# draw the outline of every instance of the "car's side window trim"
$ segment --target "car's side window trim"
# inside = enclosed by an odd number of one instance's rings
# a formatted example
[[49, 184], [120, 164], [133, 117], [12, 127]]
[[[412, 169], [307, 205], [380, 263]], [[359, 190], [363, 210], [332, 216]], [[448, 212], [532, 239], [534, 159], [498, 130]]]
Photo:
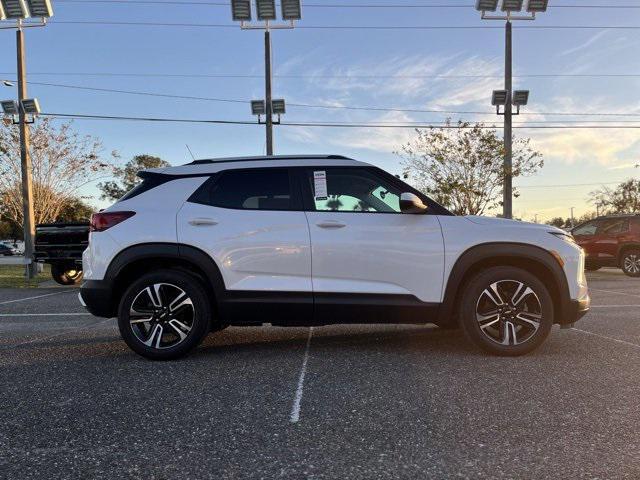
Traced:
[[[250, 211], [277, 211], [281, 212], [294, 211], [303, 211], [301, 195], [300, 190], [297, 185], [298, 181], [295, 174], [290, 167], [259, 167], [255, 168], [230, 169], [215, 173], [207, 180], [189, 197], [188, 202], [229, 210]], [[208, 199], [211, 191], [224, 176], [228, 173], [258, 172], [275, 171], [285, 171], [288, 173], [290, 200], [290, 209], [250, 208], [242, 208], [214, 205], [207, 201], [203, 200], [203, 196]]]

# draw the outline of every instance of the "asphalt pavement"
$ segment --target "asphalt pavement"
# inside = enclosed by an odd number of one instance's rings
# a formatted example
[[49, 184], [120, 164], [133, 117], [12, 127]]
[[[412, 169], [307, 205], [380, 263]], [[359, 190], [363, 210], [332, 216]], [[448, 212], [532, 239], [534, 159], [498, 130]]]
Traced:
[[46, 478], [235, 479], [640, 479], [640, 279], [631, 279], [612, 269], [588, 274], [594, 308], [570, 331], [555, 327], [545, 345], [530, 355], [514, 359], [491, 357], [477, 351], [460, 333], [429, 326], [362, 325], [313, 328], [231, 328], [210, 336], [189, 358], [172, 362], [150, 362], [132, 353], [120, 339], [115, 322], [89, 316], [78, 303], [76, 288], [0, 289], [0, 479]]

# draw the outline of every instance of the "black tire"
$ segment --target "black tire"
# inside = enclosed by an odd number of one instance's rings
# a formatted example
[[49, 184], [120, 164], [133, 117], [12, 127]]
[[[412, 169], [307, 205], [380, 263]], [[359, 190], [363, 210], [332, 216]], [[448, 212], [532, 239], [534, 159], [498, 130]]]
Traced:
[[[158, 270], [145, 275], [131, 284], [121, 299], [118, 311], [118, 324], [121, 335], [127, 345], [138, 354], [152, 360], [169, 360], [183, 357], [199, 345], [210, 330], [211, 320], [211, 304], [205, 289], [198, 279], [186, 273], [174, 270]], [[173, 312], [171, 307], [179, 298], [182, 299]], [[181, 291], [191, 303], [185, 304]], [[144, 321], [145, 318], [153, 318], [153, 321]], [[137, 314], [132, 315], [132, 309], [136, 309]]]
[[[519, 356], [531, 352], [544, 342], [552, 327], [554, 320], [554, 310], [551, 296], [542, 281], [527, 271], [516, 267], [499, 266], [490, 268], [472, 277], [465, 285], [462, 299], [460, 323], [467, 337], [477, 346], [487, 352], [501, 356]], [[492, 285], [499, 291], [498, 297], [494, 296]], [[500, 298], [502, 305], [491, 300], [492, 294], [494, 299]], [[517, 291], [524, 295], [519, 298]]]
[[634, 277], [640, 277], [640, 250], [636, 249], [631, 249], [624, 252], [621, 258], [620, 267], [627, 276]]
[[58, 284], [67, 286], [79, 284], [82, 280], [83, 274], [82, 270], [74, 265], [64, 264], [56, 264], [51, 264], [51, 271], [52, 277]]
[[602, 268], [601, 266], [587, 263], [586, 265], [585, 263], [585, 270], [588, 271], [596, 271]]

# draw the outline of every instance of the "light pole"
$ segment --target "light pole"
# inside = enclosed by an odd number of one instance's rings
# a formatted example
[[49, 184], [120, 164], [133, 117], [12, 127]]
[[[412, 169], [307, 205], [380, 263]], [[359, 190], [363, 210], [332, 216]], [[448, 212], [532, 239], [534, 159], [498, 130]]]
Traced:
[[[45, 26], [47, 19], [54, 15], [50, 0], [0, 0], [0, 20], [11, 20], [9, 25], [1, 25], [0, 29], [16, 29], [17, 64], [18, 84], [18, 102], [19, 108], [17, 113], [20, 135], [21, 168], [23, 207], [23, 222], [25, 249], [25, 257], [29, 262], [26, 267], [26, 275], [29, 280], [36, 275], [36, 266], [33, 261], [34, 255], [34, 240], [35, 232], [33, 202], [32, 167], [29, 150], [30, 146], [30, 136], [28, 116], [34, 114], [34, 108], [39, 112], [37, 100], [30, 103], [26, 97], [27, 93], [26, 82], [26, 57], [24, 43], [24, 28]], [[24, 21], [32, 16], [41, 20], [37, 23], [29, 23]]]
[[266, 145], [266, 152], [269, 157], [273, 155], [273, 115], [275, 112], [272, 103], [271, 29], [294, 29], [295, 21], [301, 19], [301, 7], [300, 0], [281, 0], [281, 8], [282, 20], [289, 23], [271, 23], [277, 20], [275, 0], [254, 0], [257, 18], [262, 23], [251, 23], [252, 13], [252, 0], [231, 0], [232, 14], [232, 20], [240, 22], [240, 27], [247, 30], [258, 29], [265, 30], [264, 44], [265, 56], [265, 107]]
[[574, 208], [576, 207], [570, 207], [571, 217], [571, 227], [572, 229], [575, 225], [574, 218]]
[[[485, 20], [496, 20], [505, 21], [505, 89], [497, 92], [506, 92], [502, 103], [495, 103], [496, 90], [492, 104], [498, 107], [498, 114], [504, 115], [504, 170], [503, 193], [503, 218], [512, 218], [512, 126], [513, 106], [517, 106], [519, 111], [519, 106], [525, 105], [528, 98], [528, 91], [513, 92], [512, 87], [512, 20], [534, 20], [537, 13], [547, 11], [548, 0], [528, 0], [526, 9], [529, 15], [517, 15], [522, 9], [524, 0], [502, 0], [502, 15], [487, 15], [486, 12], [496, 12], [499, 0], [476, 0], [476, 10], [481, 11], [481, 18]], [[519, 92], [522, 96], [526, 92], [525, 103], [515, 104], [515, 97]], [[504, 106], [503, 114], [499, 112], [499, 104]]]

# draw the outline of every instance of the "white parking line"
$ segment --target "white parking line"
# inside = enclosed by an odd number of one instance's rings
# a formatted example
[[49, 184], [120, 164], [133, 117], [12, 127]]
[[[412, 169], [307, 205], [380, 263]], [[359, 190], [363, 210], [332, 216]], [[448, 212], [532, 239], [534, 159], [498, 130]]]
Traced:
[[609, 290], [604, 290], [600, 289], [590, 288], [590, 290], [595, 291], [606, 293], [611, 293], [620, 295], [629, 296], [633, 297], [640, 298], [640, 295], [636, 294], [632, 294], [624, 292], [613, 291]]
[[63, 294], [64, 293], [72, 293], [76, 291], [74, 290], [65, 290], [65, 291], [46, 294], [30, 297], [0, 302], [0, 305], [3, 305], [13, 303], [30, 300], [46, 297]]
[[623, 308], [636, 307], [640, 307], [640, 304], [630, 304], [628, 305], [591, 305], [591, 308]]
[[640, 348], [640, 344], [637, 344], [618, 339], [604, 335], [603, 335], [588, 331], [579, 329], [574, 327], [572, 330], [580, 332], [586, 334], [609, 340], [637, 348]]
[[70, 332], [93, 327], [94, 327], [102, 324], [112, 319], [104, 319], [90, 325], [79, 326], [74, 328], [70, 328], [56, 334], [44, 337], [35, 338], [27, 341], [16, 344], [6, 346], [4, 349], [10, 349], [25, 345], [50, 339], [66, 334]]
[[300, 417], [301, 403], [308, 359], [309, 355], [310, 345], [311, 340], [313, 331], [313, 327], [310, 327], [308, 336], [304, 355], [299, 378], [297, 388], [295, 395], [292, 409], [290, 417], [290, 421], [293, 423], [297, 423]]
[[0, 314], [0, 317], [29, 317], [52, 316], [91, 316], [93, 315], [87, 312], [85, 313], [20, 313]]

